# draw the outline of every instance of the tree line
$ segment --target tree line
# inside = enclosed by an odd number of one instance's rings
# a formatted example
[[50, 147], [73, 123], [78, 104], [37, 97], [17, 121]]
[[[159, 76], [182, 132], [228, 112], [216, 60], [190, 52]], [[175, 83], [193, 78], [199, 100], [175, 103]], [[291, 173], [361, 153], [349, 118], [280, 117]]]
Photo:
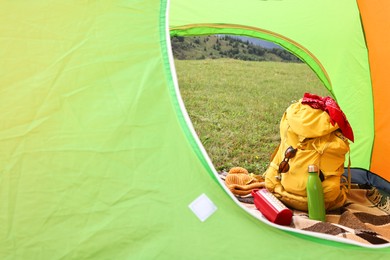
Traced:
[[236, 37], [227, 35], [213, 35], [209, 36], [197, 36], [189, 37], [177, 36], [171, 38], [172, 50], [175, 58], [184, 60], [189, 59], [208, 59], [229, 58], [250, 61], [271, 61], [294, 62], [301, 62], [300, 59], [288, 51], [282, 48], [265, 48], [248, 41], [248, 40], [245, 41]]

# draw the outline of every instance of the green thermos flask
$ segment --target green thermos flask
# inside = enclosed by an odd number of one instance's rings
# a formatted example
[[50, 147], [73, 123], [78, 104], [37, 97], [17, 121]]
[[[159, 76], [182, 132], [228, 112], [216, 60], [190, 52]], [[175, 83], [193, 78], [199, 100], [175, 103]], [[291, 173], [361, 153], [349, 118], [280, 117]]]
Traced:
[[319, 179], [319, 174], [317, 165], [308, 165], [308, 172], [309, 174], [306, 187], [308, 203], [308, 207], [309, 219], [317, 220], [321, 221], [325, 221], [326, 211], [325, 213], [324, 197], [323, 190], [320, 178]]

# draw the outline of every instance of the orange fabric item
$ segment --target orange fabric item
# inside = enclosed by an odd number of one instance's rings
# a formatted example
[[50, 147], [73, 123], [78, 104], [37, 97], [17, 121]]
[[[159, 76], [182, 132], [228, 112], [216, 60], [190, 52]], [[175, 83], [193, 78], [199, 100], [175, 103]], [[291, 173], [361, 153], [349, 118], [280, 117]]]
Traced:
[[390, 1], [386, 0], [377, 0], [374, 5], [371, 0], [358, 0], [358, 6], [360, 10], [368, 49], [371, 73], [371, 77], [373, 90], [373, 98], [375, 114], [375, 138], [370, 171], [377, 174], [390, 181], [390, 171], [386, 168], [387, 158], [387, 153], [390, 149], [390, 118], [389, 107], [390, 85], [389, 69], [390, 67], [390, 35], [388, 30], [390, 27], [390, 19], [388, 19], [390, 12]]

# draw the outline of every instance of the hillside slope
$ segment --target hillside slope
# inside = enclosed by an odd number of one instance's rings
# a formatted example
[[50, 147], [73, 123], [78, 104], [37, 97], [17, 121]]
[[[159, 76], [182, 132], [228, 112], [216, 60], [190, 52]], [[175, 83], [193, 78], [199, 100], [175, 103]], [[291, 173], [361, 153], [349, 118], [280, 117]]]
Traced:
[[171, 40], [173, 53], [175, 58], [181, 60], [217, 59], [222, 58], [229, 58], [241, 60], [256, 61], [271, 61], [294, 62], [301, 62], [298, 58], [283, 48], [265, 48], [254, 43], [248, 40], [243, 40], [236, 37], [217, 35], [211, 35], [209, 36], [177, 37], [172, 37]]

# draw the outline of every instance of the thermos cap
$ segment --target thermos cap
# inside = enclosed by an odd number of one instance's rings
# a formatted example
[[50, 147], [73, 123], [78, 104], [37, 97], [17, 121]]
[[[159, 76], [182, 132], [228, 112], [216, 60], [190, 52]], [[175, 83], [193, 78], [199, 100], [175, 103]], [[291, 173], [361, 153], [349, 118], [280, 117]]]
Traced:
[[309, 165], [308, 168], [308, 172], [318, 172], [318, 166], [316, 165]]

